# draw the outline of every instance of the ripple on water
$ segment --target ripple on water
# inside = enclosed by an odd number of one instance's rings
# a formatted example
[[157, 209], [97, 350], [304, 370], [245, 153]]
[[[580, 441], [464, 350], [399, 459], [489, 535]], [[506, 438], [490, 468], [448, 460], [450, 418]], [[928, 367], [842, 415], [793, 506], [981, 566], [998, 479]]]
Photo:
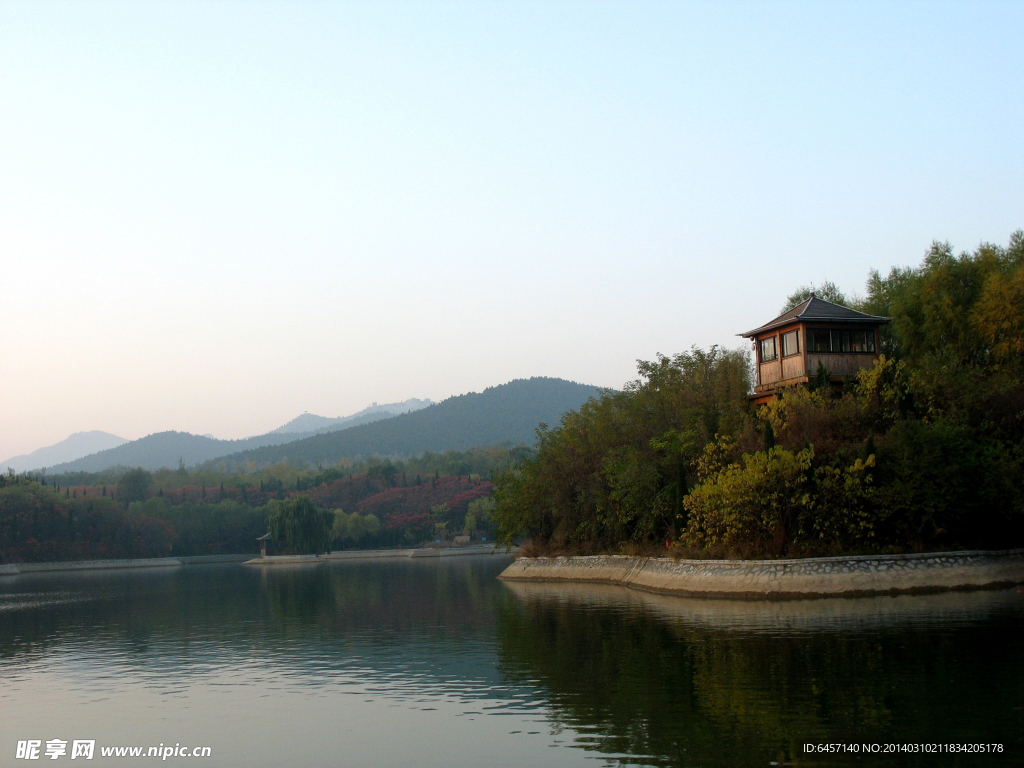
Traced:
[[172, 737], [216, 741], [220, 754], [246, 759], [215, 764], [322, 765], [326, 749], [361, 765], [415, 764], [516, 765], [634, 764], [760, 765], [797, 759], [790, 746], [806, 740], [950, 737], [1007, 741], [1023, 749], [1024, 670], [1014, 639], [1024, 630], [1022, 597], [1014, 591], [785, 603], [691, 600], [582, 585], [505, 585], [495, 580], [498, 566], [482, 563], [377, 563], [264, 574], [237, 566], [192, 566], [161, 574], [67, 575], [0, 585], [0, 695], [5, 713], [0, 732], [38, 730], [57, 720], [77, 723], [111, 739], [125, 732], [156, 743], [168, 740], [167, 721], [182, 731]]

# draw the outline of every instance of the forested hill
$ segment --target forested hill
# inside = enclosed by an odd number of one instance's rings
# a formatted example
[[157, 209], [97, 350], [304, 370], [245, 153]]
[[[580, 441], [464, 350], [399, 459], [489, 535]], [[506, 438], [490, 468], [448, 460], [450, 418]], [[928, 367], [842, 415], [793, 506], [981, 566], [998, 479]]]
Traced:
[[331, 465], [343, 458], [357, 459], [373, 456], [397, 457], [418, 455], [428, 451], [466, 450], [473, 447], [500, 443], [533, 444], [536, 439], [535, 430], [541, 422], [556, 426], [565, 412], [577, 409], [590, 398], [599, 395], [599, 388], [559, 379], [537, 377], [521, 379], [473, 393], [453, 397], [424, 409], [340, 431], [317, 435], [285, 444], [254, 449], [219, 458], [209, 464], [220, 469], [238, 468], [252, 462], [258, 467], [281, 463], [297, 466]]
[[[47, 467], [48, 474], [58, 474], [70, 472], [98, 472], [115, 466], [140, 467], [149, 470], [177, 467], [181, 460], [186, 466], [191, 466], [240, 451], [294, 441], [318, 433], [313, 431], [305, 433], [284, 433], [275, 431], [267, 434], [238, 440], [221, 440], [182, 432], [168, 431], [150, 435], [70, 462]], [[336, 428], [343, 430], [356, 426], [394, 417], [390, 411], [376, 411], [371, 413], [358, 414]]]

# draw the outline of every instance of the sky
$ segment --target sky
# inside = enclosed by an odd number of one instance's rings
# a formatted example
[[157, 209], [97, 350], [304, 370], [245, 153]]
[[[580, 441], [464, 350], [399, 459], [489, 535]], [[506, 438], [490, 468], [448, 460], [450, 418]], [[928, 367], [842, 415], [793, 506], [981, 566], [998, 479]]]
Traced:
[[934, 239], [969, 251], [982, 242], [1005, 243], [1024, 223], [1024, 3], [426, 2], [5, 2], [0, 3], [0, 457], [29, 452], [83, 430], [101, 429], [131, 439], [171, 429], [232, 439], [267, 432], [305, 411], [332, 417], [411, 397], [440, 399], [525, 377], [551, 376], [614, 388], [636, 377], [636, 361], [712, 345], [741, 346], [738, 334], [773, 318], [797, 286], [831, 280], [849, 293], [862, 292], [869, 270], [917, 263]]

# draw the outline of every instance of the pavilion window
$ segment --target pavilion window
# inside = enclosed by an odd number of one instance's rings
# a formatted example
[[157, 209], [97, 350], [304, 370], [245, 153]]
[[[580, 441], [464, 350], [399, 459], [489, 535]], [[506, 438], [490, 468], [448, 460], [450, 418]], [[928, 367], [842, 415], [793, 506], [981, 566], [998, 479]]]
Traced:
[[874, 352], [874, 333], [871, 331], [850, 331], [849, 351], [854, 352]]
[[799, 335], [799, 330], [795, 330], [782, 335], [782, 355], [785, 357], [798, 354], [800, 352]]
[[776, 337], [773, 336], [759, 341], [761, 362], [767, 362], [775, 360], [778, 358], [777, 346], [776, 341]]
[[873, 330], [860, 331], [808, 329], [808, 351], [819, 353], [826, 352], [860, 352], [875, 353], [875, 335]]
[[825, 353], [833, 351], [832, 340], [832, 332], [827, 330], [808, 329], [807, 334], [807, 347], [809, 352], [816, 353]]

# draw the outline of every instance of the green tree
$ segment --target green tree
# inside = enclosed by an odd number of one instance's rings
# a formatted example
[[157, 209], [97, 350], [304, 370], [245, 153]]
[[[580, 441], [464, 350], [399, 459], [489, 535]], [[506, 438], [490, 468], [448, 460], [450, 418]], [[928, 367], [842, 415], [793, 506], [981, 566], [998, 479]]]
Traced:
[[689, 513], [689, 525], [683, 536], [684, 543], [703, 549], [718, 546], [749, 556], [767, 555], [780, 556], [788, 554], [793, 546], [815, 547], [821, 545], [841, 550], [871, 539], [874, 533], [874, 516], [868, 503], [873, 492], [868, 471], [874, 464], [874, 455], [865, 462], [858, 458], [850, 467], [813, 466], [814, 450], [809, 447], [795, 453], [780, 446], [742, 456], [742, 462], [721, 466], [721, 457], [729, 452], [729, 445], [709, 446], [701, 462], [703, 481], [690, 493], [685, 502]]
[[331, 532], [335, 517], [331, 511], [317, 507], [308, 497], [300, 496], [294, 499], [286, 501], [272, 500], [268, 505], [269, 512], [268, 524], [272, 538], [284, 542], [291, 552], [302, 554], [318, 554], [330, 551]]
[[152, 475], [143, 468], [135, 468], [127, 471], [122, 474], [117, 483], [117, 498], [123, 502], [128, 503], [145, 500], [152, 484]]
[[870, 274], [865, 311], [891, 317], [891, 324], [883, 329], [884, 351], [918, 367], [937, 369], [966, 365], [987, 367], [1000, 363], [1021, 350], [1020, 331], [1024, 326], [1024, 306], [1016, 299], [1024, 289], [1024, 231], [1016, 231], [1006, 248], [984, 243], [972, 253], [964, 252], [957, 256], [949, 243], [933, 243], [919, 268], [894, 267], [886, 278], [874, 271]]
[[468, 506], [465, 519], [464, 532], [468, 535], [472, 535], [475, 530], [487, 527], [496, 508], [496, 504], [491, 496], [487, 496], [472, 501]]
[[566, 413], [557, 428], [540, 427], [537, 453], [497, 477], [494, 516], [500, 542], [508, 543], [523, 534], [556, 547], [608, 547], [624, 541], [650, 542], [673, 538], [689, 483], [690, 466], [703, 447], [717, 435], [741, 429], [746, 419], [751, 366], [746, 352], [715, 348], [706, 351], [694, 348], [690, 352], [638, 364], [640, 378], [630, 383], [620, 392], [606, 391], [577, 410]]
[[357, 545], [361, 542], [374, 537], [380, 532], [380, 521], [374, 514], [362, 515], [355, 513], [349, 515], [340, 509], [333, 511], [334, 519], [331, 534], [332, 540], [340, 542], [344, 545]]

